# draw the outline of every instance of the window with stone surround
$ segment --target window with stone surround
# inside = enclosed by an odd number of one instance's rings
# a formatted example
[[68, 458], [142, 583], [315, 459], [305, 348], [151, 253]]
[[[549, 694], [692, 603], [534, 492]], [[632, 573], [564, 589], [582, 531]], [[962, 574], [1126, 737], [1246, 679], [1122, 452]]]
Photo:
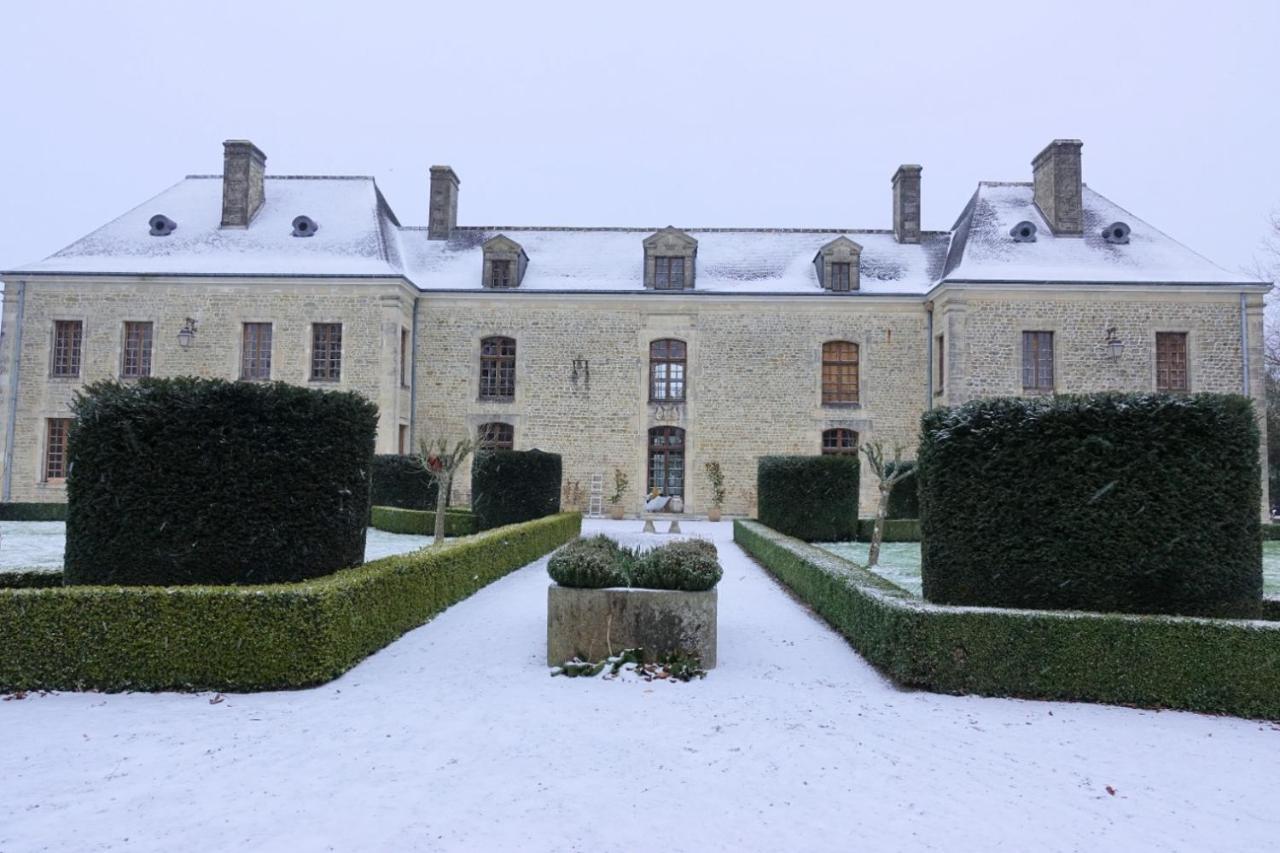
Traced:
[[528, 256], [520, 244], [503, 234], [498, 234], [485, 241], [482, 245], [482, 286], [486, 289], [512, 289], [520, 286], [529, 262]]
[[669, 226], [643, 239], [644, 257], [644, 285], [646, 289], [667, 291], [693, 289], [695, 285], [697, 241], [678, 229]]
[[821, 454], [826, 455], [858, 455], [859, 435], [855, 430], [843, 428], [833, 428], [822, 431]]
[[654, 290], [685, 290], [685, 261], [683, 257], [659, 256], [654, 258]]
[[272, 323], [243, 323], [241, 371], [241, 379], [251, 381], [263, 381], [271, 379]]
[[839, 236], [820, 248], [813, 259], [815, 270], [819, 285], [826, 291], [834, 293], [852, 293], [860, 290], [860, 279], [859, 270], [861, 245], [844, 236]]
[[338, 382], [341, 376], [342, 356], [342, 323], [312, 323], [311, 380], [321, 382]]
[[846, 292], [851, 290], [851, 263], [847, 262], [834, 262], [830, 264], [831, 276], [831, 290], [837, 292]]
[[1052, 331], [1023, 331], [1022, 336], [1022, 384], [1024, 393], [1049, 394], [1054, 393], [1054, 336]]
[[655, 402], [683, 402], [686, 397], [686, 383], [687, 349], [685, 342], [677, 339], [662, 339], [653, 341], [650, 345], [650, 401]]
[[67, 445], [71, 418], [49, 418], [46, 422], [46, 440], [43, 478], [44, 482], [60, 482], [66, 479], [67, 473]]
[[489, 287], [494, 288], [504, 289], [511, 287], [513, 282], [512, 275], [512, 262], [509, 260], [492, 260], [490, 263], [490, 278]]
[[934, 386], [933, 392], [935, 396], [944, 394], [946, 377], [945, 368], [945, 335], [938, 335], [935, 339], [935, 352], [936, 350]]
[[80, 376], [83, 333], [83, 322], [79, 320], [59, 320], [54, 322], [53, 349], [51, 363], [51, 375], [55, 377], [76, 377]]
[[121, 371], [121, 378], [139, 378], [151, 376], [152, 369], [153, 323], [148, 321], [125, 321], [124, 326], [124, 343], [122, 352]]
[[408, 426], [403, 424], [398, 426], [398, 454], [405, 455], [408, 451]]
[[400, 334], [399, 365], [400, 383], [402, 387], [409, 387], [409, 374], [410, 342], [409, 330], [402, 327]]
[[855, 405], [859, 403], [859, 348], [857, 344], [849, 341], [829, 341], [823, 344], [822, 353], [822, 405]]
[[498, 422], [489, 422], [481, 425], [477, 431], [478, 450], [514, 450], [514, 427], [509, 424]]
[[1187, 392], [1189, 387], [1187, 332], [1158, 332], [1156, 336], [1156, 390], [1162, 392]]
[[510, 401], [514, 398], [516, 358], [516, 340], [506, 337], [489, 337], [481, 341], [479, 396], [482, 400]]

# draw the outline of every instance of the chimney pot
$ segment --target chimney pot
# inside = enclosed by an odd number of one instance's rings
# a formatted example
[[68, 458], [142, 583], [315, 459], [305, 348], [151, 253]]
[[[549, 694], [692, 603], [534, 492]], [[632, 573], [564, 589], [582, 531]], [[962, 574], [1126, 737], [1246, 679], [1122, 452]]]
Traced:
[[1034, 199], [1055, 236], [1083, 236], [1081, 152], [1082, 141], [1074, 139], [1057, 139], [1044, 148], [1033, 160]]
[[899, 167], [892, 177], [893, 199], [893, 228], [895, 239], [901, 243], [919, 243], [921, 232], [921, 165], [905, 164]]
[[264, 179], [266, 155], [249, 140], [225, 140], [224, 145], [223, 195], [221, 226], [225, 228], [246, 228], [264, 203]]
[[448, 240], [457, 224], [457, 209], [460, 181], [453, 169], [449, 166], [436, 165], [430, 168], [430, 199], [428, 229], [428, 238], [432, 240]]

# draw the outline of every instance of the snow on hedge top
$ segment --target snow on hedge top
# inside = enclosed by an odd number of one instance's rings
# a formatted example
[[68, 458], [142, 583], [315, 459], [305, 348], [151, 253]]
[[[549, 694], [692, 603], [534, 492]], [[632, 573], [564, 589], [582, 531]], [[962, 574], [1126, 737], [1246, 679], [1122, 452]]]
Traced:
[[[955, 226], [944, 280], [985, 282], [1180, 283], [1252, 283], [1257, 279], [1224, 270], [1085, 186], [1083, 190], [1083, 237], [1055, 237], [1035, 202], [1031, 183], [982, 182]], [[1110, 244], [1102, 237], [1101, 230], [1117, 221], [1131, 226], [1128, 244]], [[1021, 221], [1031, 221], [1037, 229], [1035, 242], [1015, 242], [1009, 231]]]
[[[726, 293], [824, 293], [817, 278], [813, 260], [820, 248], [843, 234], [861, 245], [861, 292], [872, 294], [923, 293], [939, 277], [950, 235], [926, 233], [921, 244], [898, 244], [889, 231], [690, 229], [685, 232], [698, 241], [694, 291]], [[401, 248], [408, 277], [425, 290], [481, 289], [483, 242], [500, 233], [520, 244], [530, 260], [520, 290], [643, 291], [644, 239], [659, 229], [504, 228], [458, 228], [449, 241], [429, 241], [425, 230], [409, 228], [401, 231]]]
[[[191, 176], [41, 262], [23, 268], [19, 271], [86, 273], [281, 275], [400, 275], [385, 246], [383, 203], [372, 178], [266, 177], [264, 203], [247, 229], [221, 229], [222, 176]], [[176, 230], [165, 236], [150, 236], [149, 219], [159, 213], [176, 222]], [[314, 219], [319, 226], [312, 237], [293, 237], [292, 220], [301, 214]]]

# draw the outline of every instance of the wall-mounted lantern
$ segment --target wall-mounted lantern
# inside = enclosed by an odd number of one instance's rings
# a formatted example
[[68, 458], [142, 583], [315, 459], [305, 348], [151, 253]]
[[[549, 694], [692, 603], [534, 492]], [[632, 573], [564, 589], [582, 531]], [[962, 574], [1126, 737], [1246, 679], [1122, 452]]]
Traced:
[[1123, 353], [1125, 348], [1125, 343], [1118, 337], [1116, 327], [1108, 327], [1106, 334], [1106, 344], [1108, 357], [1112, 360], [1118, 360]]
[[580, 381], [585, 385], [589, 384], [589, 360], [581, 357], [577, 357], [572, 360], [571, 382], [576, 386]]
[[187, 317], [178, 333], [178, 341], [181, 347], [185, 349], [189, 348], [197, 332], [197, 322], [194, 318]]

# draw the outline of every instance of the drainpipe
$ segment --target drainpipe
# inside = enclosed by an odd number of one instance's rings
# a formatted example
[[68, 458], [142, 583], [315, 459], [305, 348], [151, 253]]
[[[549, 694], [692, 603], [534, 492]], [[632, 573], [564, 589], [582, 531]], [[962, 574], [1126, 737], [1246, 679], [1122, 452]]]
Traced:
[[925, 411], [933, 407], [932, 367], [934, 362], [933, 343], [934, 339], [933, 328], [934, 317], [933, 312], [933, 300], [925, 301], [926, 319], [926, 392]]
[[418, 340], [418, 310], [421, 297], [415, 294], [412, 311], [411, 332], [410, 377], [410, 399], [408, 452], [412, 454], [416, 445], [415, 431], [416, 393], [417, 388], [416, 375]]
[[10, 365], [9, 402], [3, 462], [3, 479], [0, 488], [0, 501], [9, 502], [11, 498], [12, 469], [18, 399], [24, 318], [26, 282], [17, 282], [18, 296], [14, 330], [13, 354]]
[[1247, 397], [1251, 396], [1250, 389], [1250, 371], [1247, 308], [1247, 300], [1245, 292], [1240, 292], [1240, 332], [1241, 336], [1243, 383], [1243, 395]]

